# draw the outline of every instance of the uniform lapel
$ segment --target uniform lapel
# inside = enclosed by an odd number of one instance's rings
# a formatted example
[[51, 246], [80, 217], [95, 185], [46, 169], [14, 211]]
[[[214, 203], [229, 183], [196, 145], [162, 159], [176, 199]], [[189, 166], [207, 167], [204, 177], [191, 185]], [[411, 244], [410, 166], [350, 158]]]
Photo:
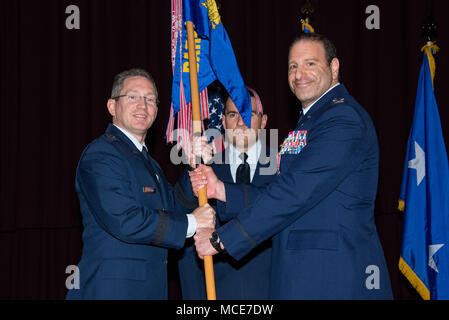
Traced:
[[340, 84], [334, 88], [316, 102], [305, 115], [300, 118], [295, 129], [296, 130], [303, 130], [307, 122], [313, 119], [323, 111], [324, 111], [324, 107], [332, 105], [332, 101], [336, 99], [340, 99], [347, 96], [348, 92], [343, 84]]
[[152, 176], [155, 182], [158, 187], [159, 194], [161, 195], [164, 206], [167, 207], [167, 201], [166, 196], [167, 192], [165, 184], [163, 182], [162, 171], [159, 166], [154, 159], [150, 156], [150, 161], [146, 160], [144, 156], [141, 151], [139, 151], [132, 141], [122, 132], [112, 124], [109, 125], [106, 131], [106, 134], [112, 135], [124, 143], [128, 152], [132, 154], [132, 156], [138, 158], [144, 164], [148, 171]]

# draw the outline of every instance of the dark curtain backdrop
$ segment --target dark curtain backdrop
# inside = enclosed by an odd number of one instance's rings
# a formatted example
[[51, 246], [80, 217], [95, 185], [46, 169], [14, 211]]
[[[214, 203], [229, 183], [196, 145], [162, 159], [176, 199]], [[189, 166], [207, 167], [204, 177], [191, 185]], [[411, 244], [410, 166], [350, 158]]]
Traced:
[[[81, 153], [89, 142], [103, 133], [110, 119], [106, 107], [114, 75], [127, 68], [143, 67], [153, 75], [157, 83], [161, 102], [157, 121], [150, 130], [147, 140], [151, 153], [161, 165], [170, 181], [175, 183], [182, 169], [169, 162], [169, 147], [163, 141], [169, 113], [171, 90], [170, 29], [170, 0], [70, 0], [19, 1], [0, 1], [0, 151], [1, 188], [0, 193], [0, 299], [60, 299], [65, 297], [66, 266], [78, 264], [81, 252], [82, 221], [74, 185], [75, 169]], [[341, 65], [342, 81], [353, 95], [370, 113], [377, 129], [380, 146], [380, 170], [378, 194], [376, 205], [376, 221], [389, 268], [395, 299], [418, 299], [417, 295], [397, 269], [401, 239], [402, 217], [396, 209], [401, 183], [406, 145], [413, 114], [418, 75], [422, 59], [421, 48], [426, 42], [420, 35], [420, 29], [428, 13], [432, 12], [439, 24], [438, 44], [442, 51], [436, 56], [437, 66], [435, 88], [445, 140], [449, 142], [449, 94], [444, 76], [449, 74], [448, 12], [449, 0], [345, 0], [337, 1], [311, 0], [315, 10], [313, 24], [317, 31], [330, 37], [336, 44]], [[306, 0], [221, 0], [221, 17], [231, 39], [243, 77], [260, 95], [269, 118], [269, 129], [279, 128], [279, 141], [294, 127], [299, 112], [298, 103], [287, 86], [287, 50], [290, 40], [299, 33], [300, 9]], [[79, 6], [81, 17], [80, 30], [66, 30], [66, 7], [73, 4]], [[365, 27], [366, 7], [374, 4], [380, 8], [380, 30], [369, 30]], [[170, 299], [180, 299], [175, 265], [172, 261], [169, 265], [170, 275]]]

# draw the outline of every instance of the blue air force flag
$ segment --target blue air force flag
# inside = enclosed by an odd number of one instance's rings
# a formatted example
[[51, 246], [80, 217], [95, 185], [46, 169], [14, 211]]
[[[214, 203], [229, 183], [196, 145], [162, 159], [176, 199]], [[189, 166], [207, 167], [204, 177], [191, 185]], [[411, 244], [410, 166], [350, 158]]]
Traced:
[[419, 78], [413, 122], [409, 137], [402, 184], [399, 209], [404, 211], [403, 235], [399, 267], [401, 271], [424, 299], [449, 299], [449, 165], [436, 101], [433, 88], [433, 77], [435, 69], [435, 62], [432, 55], [432, 50], [438, 48], [432, 45], [428, 45], [423, 48], [425, 52]]

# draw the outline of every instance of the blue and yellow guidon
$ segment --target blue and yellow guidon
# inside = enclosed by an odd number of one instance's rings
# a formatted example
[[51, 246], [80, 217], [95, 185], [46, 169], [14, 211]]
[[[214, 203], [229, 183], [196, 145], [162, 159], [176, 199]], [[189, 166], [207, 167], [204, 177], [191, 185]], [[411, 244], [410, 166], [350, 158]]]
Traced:
[[214, 29], [220, 24], [221, 20], [221, 18], [219, 14], [217, 5], [215, 1], [216, 0], [205, 0], [207, 1], [201, 3], [201, 5], [207, 8], [208, 12], [209, 19], [211, 23], [212, 27], [212, 29]]
[[[197, 73], [199, 73], [200, 66], [201, 48], [201, 39], [198, 35], [196, 31], [194, 31], [194, 38], [196, 54], [197, 66]], [[190, 71], [189, 65], [188, 48], [188, 40], [185, 40], [185, 44], [184, 49], [185, 47], [183, 58], [184, 56], [183, 68], [183, 72], [185, 73], [189, 73]]]

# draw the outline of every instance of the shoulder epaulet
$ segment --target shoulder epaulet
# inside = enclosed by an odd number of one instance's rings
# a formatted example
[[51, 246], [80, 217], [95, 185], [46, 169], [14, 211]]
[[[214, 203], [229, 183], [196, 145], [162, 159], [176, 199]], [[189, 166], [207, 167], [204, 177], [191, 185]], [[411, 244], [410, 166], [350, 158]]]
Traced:
[[105, 139], [111, 142], [117, 140], [117, 137], [114, 135], [107, 133], [104, 134]]

